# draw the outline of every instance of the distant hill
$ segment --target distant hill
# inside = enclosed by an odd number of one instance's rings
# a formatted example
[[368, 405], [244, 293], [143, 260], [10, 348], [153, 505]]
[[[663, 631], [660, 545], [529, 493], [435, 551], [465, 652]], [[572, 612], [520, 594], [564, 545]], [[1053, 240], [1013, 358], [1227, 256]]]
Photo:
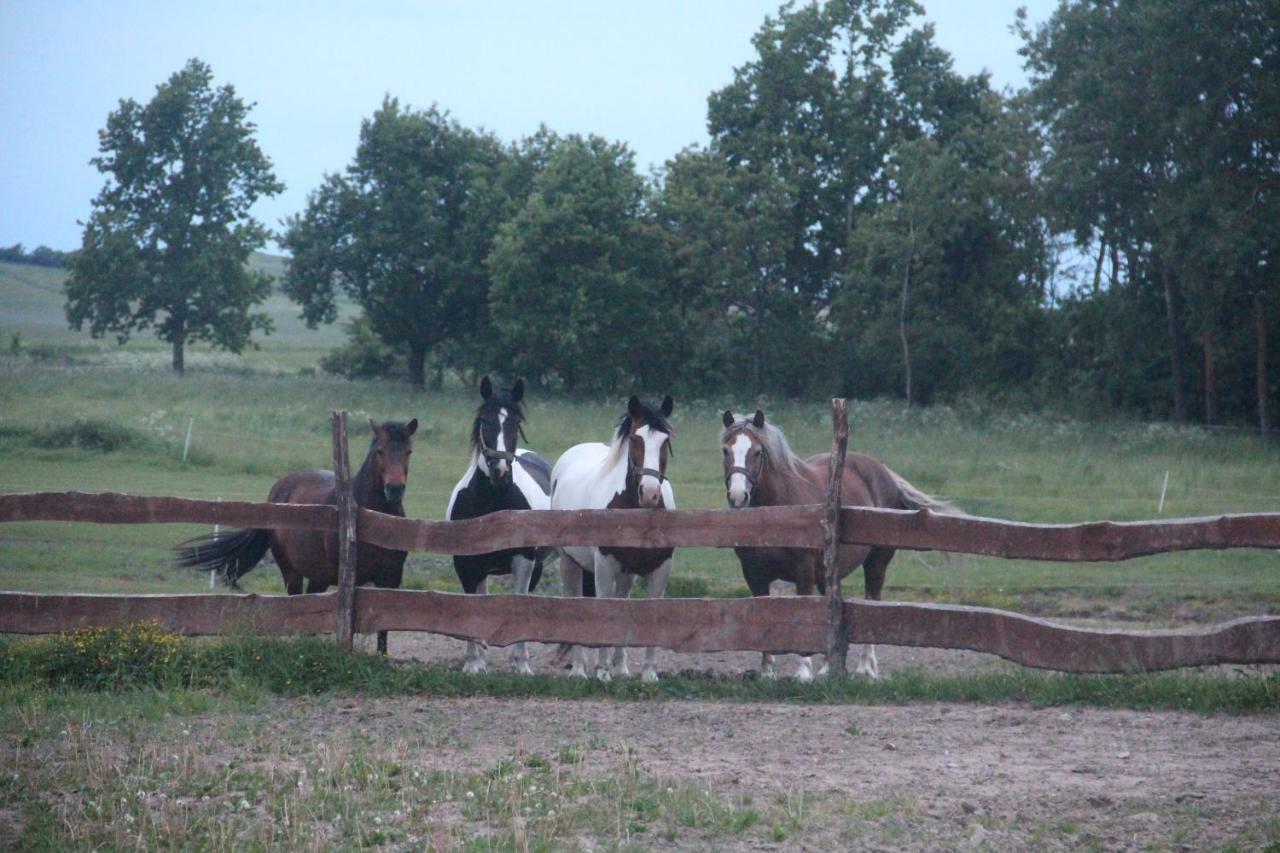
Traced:
[[[59, 344], [89, 344], [91, 340], [87, 332], [78, 333], [70, 329], [66, 319], [64, 286], [68, 273], [65, 269], [4, 262], [0, 262], [0, 346], [6, 346], [13, 332], [20, 333], [24, 341], [43, 341]], [[271, 346], [325, 348], [336, 346], [346, 341], [341, 322], [310, 331], [300, 318], [301, 308], [279, 292], [278, 281], [287, 268], [288, 257], [255, 252], [249, 259], [249, 267], [276, 277], [275, 293], [261, 307], [272, 319], [277, 330], [267, 338], [255, 334], [254, 339]], [[339, 320], [355, 316], [358, 312], [355, 306], [344, 298], [339, 298]], [[155, 341], [150, 332], [142, 332], [134, 338], [140, 343]], [[104, 343], [115, 346], [109, 337]]]

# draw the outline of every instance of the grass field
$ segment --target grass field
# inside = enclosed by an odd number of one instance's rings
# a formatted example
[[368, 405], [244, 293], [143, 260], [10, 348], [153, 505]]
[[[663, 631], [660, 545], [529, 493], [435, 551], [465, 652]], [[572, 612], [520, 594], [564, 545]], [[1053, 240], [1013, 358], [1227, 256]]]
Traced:
[[[905, 666], [876, 681], [767, 682], [733, 675], [664, 675], [659, 685], [582, 683], [556, 676], [466, 675], [452, 667], [337, 653], [325, 640], [153, 640], [149, 647], [71, 637], [0, 642], [0, 847], [30, 849], [146, 848], [255, 849], [760, 849], [799, 845], [848, 849], [1255, 849], [1278, 844], [1277, 676], [1265, 667], [1125, 678], [1060, 676], [1005, 667], [936, 672]], [[335, 327], [309, 332], [283, 298], [267, 305], [279, 332], [240, 357], [192, 347], [184, 379], [168, 372], [168, 347], [143, 337], [122, 347], [65, 329], [57, 270], [0, 265], [0, 492], [70, 489], [257, 501], [287, 469], [330, 465], [329, 413], [422, 420], [406, 503], [410, 516], [439, 518], [468, 457], [467, 432], [478, 394], [468, 387], [423, 395], [395, 382], [347, 382], [316, 374], [317, 358], [343, 339]], [[851, 405], [852, 447], [877, 456], [919, 486], [978, 514], [1036, 521], [1155, 518], [1166, 476], [1163, 517], [1280, 509], [1280, 451], [1247, 435], [946, 407], [910, 410], [883, 400]], [[1112, 564], [1057, 564], [901, 552], [890, 567], [886, 598], [983, 604], [1063, 617], [1176, 625], [1280, 610], [1280, 553], [1235, 550], [1176, 554]], [[208, 590], [208, 579], [169, 568], [169, 546], [204, 529], [193, 525], [0, 524], [0, 589], [34, 591], [175, 592]], [[671, 477], [681, 507], [722, 507], [724, 502], [717, 434], [723, 408], [755, 408], [748, 399], [677, 400]], [[576, 442], [606, 438], [623, 401], [550, 398], [533, 389], [528, 396], [530, 445], [552, 458]], [[676, 555], [672, 593], [734, 595], [746, 592], [733, 552], [687, 548]], [[802, 454], [831, 446], [826, 401], [762, 403]], [[408, 587], [458, 589], [448, 557], [414, 554], [405, 579]], [[266, 565], [244, 578], [251, 591], [282, 592], [276, 569]]]
[[[452, 486], [466, 465], [468, 429], [477, 394], [461, 387], [422, 395], [397, 382], [351, 382], [314, 374], [315, 360], [342, 338], [335, 328], [307, 331], [283, 298], [268, 306], [280, 330], [259, 349], [237, 357], [193, 347], [186, 378], [167, 371], [168, 348], [149, 338], [122, 347], [68, 331], [61, 319], [60, 271], [0, 263], [0, 335], [20, 334], [23, 344], [0, 362], [0, 491], [72, 489], [244, 500], [263, 499], [275, 477], [293, 468], [329, 466], [329, 412], [346, 408], [358, 425], [365, 417], [421, 419], [406, 505], [410, 516], [441, 518]], [[852, 447], [877, 456], [921, 488], [955, 501], [970, 513], [1033, 521], [1154, 518], [1167, 472], [1163, 517], [1280, 509], [1280, 451], [1248, 435], [1122, 422], [1089, 423], [1051, 416], [941, 407], [906, 411], [895, 402], [855, 402], [851, 407]], [[1011, 606], [1036, 613], [1140, 619], [1158, 623], [1274, 612], [1280, 602], [1280, 553], [1235, 550], [1168, 555], [1112, 564], [1061, 564], [901, 552], [890, 567], [886, 597]], [[168, 546], [200, 529], [182, 526], [111, 526], [28, 523], [0, 526], [0, 560], [7, 589], [109, 592], [179, 591], [206, 588], [207, 580], [168, 569]], [[676, 454], [668, 469], [682, 508], [716, 508], [725, 505], [717, 437], [721, 410], [754, 406], [753, 400], [676, 400]], [[532, 390], [529, 397], [529, 445], [552, 458], [574, 443], [606, 438], [623, 401], [547, 398]], [[765, 401], [763, 405], [802, 454], [830, 448], [829, 415], [825, 401]], [[745, 588], [732, 552], [692, 548], [678, 553], [673, 575], [713, 594], [742, 594]], [[447, 558], [418, 554], [411, 559], [406, 584], [418, 588], [457, 588]], [[272, 568], [248, 575], [249, 589], [274, 592], [282, 587]], [[180, 458], [189, 424], [193, 434], [188, 462]], [[364, 441], [353, 438], [353, 456], [363, 455]], [[856, 595], [857, 577], [845, 584]]]

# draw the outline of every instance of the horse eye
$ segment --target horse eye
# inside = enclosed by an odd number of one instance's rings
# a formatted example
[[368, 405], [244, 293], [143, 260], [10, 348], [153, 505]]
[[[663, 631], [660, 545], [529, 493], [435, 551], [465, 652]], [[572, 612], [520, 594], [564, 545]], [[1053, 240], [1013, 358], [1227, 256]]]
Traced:
[[727, 457], [731, 451], [727, 448], [722, 448], [723, 455]]

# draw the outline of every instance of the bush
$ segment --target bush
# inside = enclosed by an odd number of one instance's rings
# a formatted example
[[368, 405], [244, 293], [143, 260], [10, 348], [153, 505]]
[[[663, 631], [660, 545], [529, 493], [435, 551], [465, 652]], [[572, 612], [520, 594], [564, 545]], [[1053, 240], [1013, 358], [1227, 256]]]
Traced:
[[145, 436], [127, 427], [106, 421], [78, 419], [66, 424], [52, 424], [32, 431], [31, 440], [35, 446], [46, 449], [79, 448], [107, 453], [133, 446], [141, 446], [149, 442]]
[[376, 334], [367, 318], [362, 316], [347, 323], [348, 343], [334, 350], [320, 360], [320, 368], [328, 373], [342, 376], [348, 379], [386, 377], [400, 368], [400, 360], [395, 351]]
[[[28, 651], [36, 651], [18, 668], [51, 686], [95, 690], [190, 685], [195, 656], [193, 646], [178, 635], [164, 631], [152, 623], [136, 623], [124, 627], [83, 629], [45, 639], [34, 644]], [[4, 657], [12, 658], [22, 653], [21, 646], [14, 644], [5, 648]]]

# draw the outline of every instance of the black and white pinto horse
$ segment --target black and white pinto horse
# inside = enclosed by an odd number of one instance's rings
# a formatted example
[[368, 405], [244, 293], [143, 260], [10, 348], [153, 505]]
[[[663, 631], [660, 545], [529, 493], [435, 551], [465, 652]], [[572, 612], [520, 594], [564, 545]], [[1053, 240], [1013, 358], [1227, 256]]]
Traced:
[[[476, 413], [471, 432], [472, 455], [468, 468], [452, 491], [445, 517], [450, 521], [474, 518], [502, 510], [541, 510], [549, 508], [551, 465], [545, 458], [529, 450], [516, 449], [522, 436], [524, 382], [519, 379], [509, 391], [496, 391], [487, 375], [480, 384], [482, 403]], [[476, 555], [457, 555], [452, 560], [465, 594], [484, 593], [489, 575], [514, 575], [514, 594], [526, 595], [536, 587], [542, 573], [543, 565], [552, 548], [511, 549]], [[486, 670], [485, 646], [468, 640], [464, 670], [469, 673], [480, 673]], [[526, 643], [521, 642], [511, 645], [511, 664], [518, 673], [532, 674]]]
[[[668, 420], [674, 405], [669, 395], [657, 409], [631, 396], [626, 411], [619, 420], [611, 444], [585, 443], [570, 448], [559, 458], [552, 473], [551, 509], [675, 508], [674, 492], [665, 474], [673, 430]], [[628, 597], [636, 576], [646, 576], [649, 598], [662, 598], [671, 568], [673, 549], [667, 548], [561, 547], [561, 572], [565, 595], [582, 595], [584, 571], [593, 573], [597, 597]], [[625, 648], [600, 648], [596, 675], [602, 680], [629, 675]], [[657, 681], [654, 647], [648, 647], [641, 678], [646, 681]], [[583, 648], [575, 646], [570, 676], [586, 677]]]

